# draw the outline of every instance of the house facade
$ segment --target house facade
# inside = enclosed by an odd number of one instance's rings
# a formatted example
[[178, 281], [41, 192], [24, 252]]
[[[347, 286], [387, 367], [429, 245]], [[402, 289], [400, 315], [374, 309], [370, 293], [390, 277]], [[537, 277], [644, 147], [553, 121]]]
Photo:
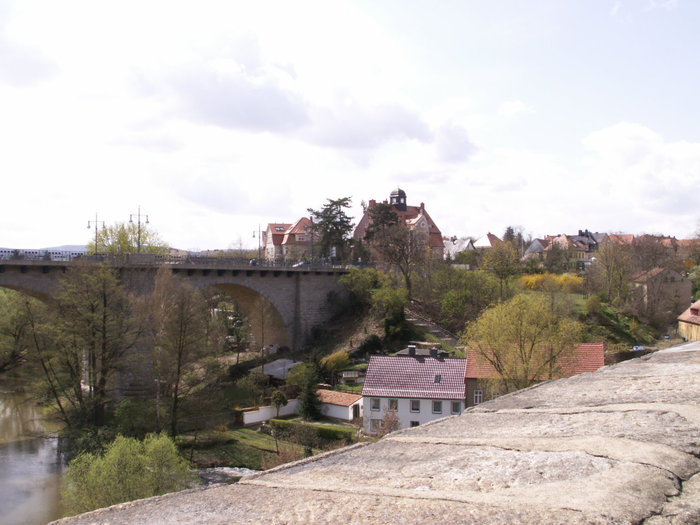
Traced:
[[314, 245], [318, 240], [318, 234], [312, 233], [313, 223], [311, 218], [303, 217], [294, 223], [269, 223], [262, 236], [265, 259], [270, 262], [296, 262], [301, 260], [314, 258]]
[[416, 356], [371, 356], [362, 392], [363, 400], [363, 417], [364, 431], [369, 434], [376, 434], [381, 431], [384, 418], [392, 413], [397, 417], [400, 429], [422, 425], [430, 421], [448, 416], [461, 414], [465, 407], [465, 376], [467, 360], [462, 359]]
[[694, 303], [678, 317], [678, 331], [680, 336], [687, 341], [700, 341], [700, 299]]
[[[506, 393], [501, 384], [501, 377], [488, 360], [479, 352], [469, 349], [467, 353], [467, 363], [465, 372], [466, 400], [466, 406], [470, 407], [495, 398]], [[592, 372], [605, 365], [604, 348], [604, 343], [580, 343], [574, 347], [572, 352], [561, 355], [557, 361], [556, 368], [556, 373], [552, 378], [556, 379], [570, 377], [574, 375], [586, 372]], [[548, 380], [550, 377], [543, 377], [542, 380]]]
[[651, 317], [668, 313], [672, 315], [679, 315], [692, 300], [692, 282], [678, 272], [667, 268], [656, 267], [648, 271], [640, 272], [632, 277], [631, 281], [634, 287], [634, 297], [640, 307], [640, 311]]
[[[389, 201], [384, 200], [383, 204], [390, 204], [399, 218], [409, 229], [414, 235], [419, 245], [430, 249], [433, 257], [438, 258], [443, 258], [444, 252], [444, 246], [442, 234], [440, 230], [427, 212], [423, 202], [418, 206], [408, 205], [406, 193], [398, 187], [390, 195]], [[364, 242], [367, 230], [371, 225], [370, 210], [378, 204], [376, 200], [370, 200], [368, 205], [353, 234], [353, 238], [356, 243]]]

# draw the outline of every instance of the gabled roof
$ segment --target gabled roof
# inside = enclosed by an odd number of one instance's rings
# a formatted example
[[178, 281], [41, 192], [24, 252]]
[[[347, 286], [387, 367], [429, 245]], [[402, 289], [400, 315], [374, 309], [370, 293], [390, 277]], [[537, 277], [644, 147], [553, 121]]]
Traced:
[[631, 277], [631, 281], [641, 283], [646, 282], [654, 278], [668, 270], [661, 267], [652, 268], [654, 269], [639, 272]]
[[348, 407], [361, 400], [362, 400], [362, 396], [360, 395], [324, 389], [318, 389], [317, 392], [319, 401], [322, 403]]
[[450, 399], [454, 400], [465, 399], [465, 387], [464, 376], [466, 368], [467, 360], [451, 358], [378, 356], [371, 356], [362, 392], [362, 396], [440, 399]]
[[313, 223], [310, 218], [306, 217], [302, 217], [295, 223], [289, 227], [285, 234], [282, 244], [306, 244], [307, 242], [298, 243], [295, 236], [298, 234], [304, 234], [311, 235]]
[[631, 245], [634, 240], [634, 234], [611, 234], [607, 237], [615, 244], [622, 244]]
[[[557, 362], [557, 366], [560, 371], [560, 377], [570, 377], [574, 375], [586, 372], [591, 372], [596, 370], [604, 365], [604, 343], [580, 343], [574, 347], [573, 352], [560, 356]], [[493, 379], [501, 377], [488, 360], [481, 354], [473, 350], [468, 350], [467, 355], [467, 365], [465, 373], [465, 378], [470, 379]]]
[[474, 243], [475, 248], [479, 249], [480, 248], [490, 248], [497, 244], [504, 242], [495, 235], [489, 232], [484, 236], [478, 238]]
[[283, 241], [286, 231], [293, 225], [285, 223], [268, 223], [268, 230], [272, 236], [272, 241], [274, 245], [281, 245]]
[[684, 322], [697, 325], [700, 325], [700, 314], [694, 314], [693, 311], [700, 312], [700, 299], [694, 303], [678, 317], [678, 321]]

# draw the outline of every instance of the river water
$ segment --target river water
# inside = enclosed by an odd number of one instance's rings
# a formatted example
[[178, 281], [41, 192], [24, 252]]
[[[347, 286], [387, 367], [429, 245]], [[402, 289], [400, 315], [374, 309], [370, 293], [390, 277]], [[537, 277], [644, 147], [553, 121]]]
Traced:
[[1, 385], [5, 378], [0, 378], [0, 525], [27, 525], [44, 524], [60, 517], [59, 498], [61, 477], [63, 466], [58, 450], [58, 440], [50, 434], [35, 405], [28, 396], [11, 391], [6, 385]]

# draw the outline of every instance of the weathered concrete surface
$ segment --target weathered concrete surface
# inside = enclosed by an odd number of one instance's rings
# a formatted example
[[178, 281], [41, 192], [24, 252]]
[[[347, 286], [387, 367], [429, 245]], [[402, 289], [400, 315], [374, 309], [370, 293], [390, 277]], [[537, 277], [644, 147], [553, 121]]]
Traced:
[[568, 379], [548, 383], [478, 406], [465, 414], [395, 433], [374, 444], [355, 447], [245, 478], [238, 484], [179, 493], [126, 504], [73, 518], [63, 523], [351, 523], [597, 523], [700, 524], [700, 343], [692, 343]]

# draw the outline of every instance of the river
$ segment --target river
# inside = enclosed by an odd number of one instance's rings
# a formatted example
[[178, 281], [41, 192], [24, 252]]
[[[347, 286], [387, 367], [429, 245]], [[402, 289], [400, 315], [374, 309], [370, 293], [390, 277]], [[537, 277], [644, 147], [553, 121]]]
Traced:
[[59, 498], [61, 477], [63, 466], [58, 450], [58, 440], [51, 436], [46, 424], [41, 420], [39, 412], [29, 396], [13, 392], [5, 383], [5, 378], [0, 378], [0, 441], [0, 525], [27, 525], [44, 524], [60, 517]]

